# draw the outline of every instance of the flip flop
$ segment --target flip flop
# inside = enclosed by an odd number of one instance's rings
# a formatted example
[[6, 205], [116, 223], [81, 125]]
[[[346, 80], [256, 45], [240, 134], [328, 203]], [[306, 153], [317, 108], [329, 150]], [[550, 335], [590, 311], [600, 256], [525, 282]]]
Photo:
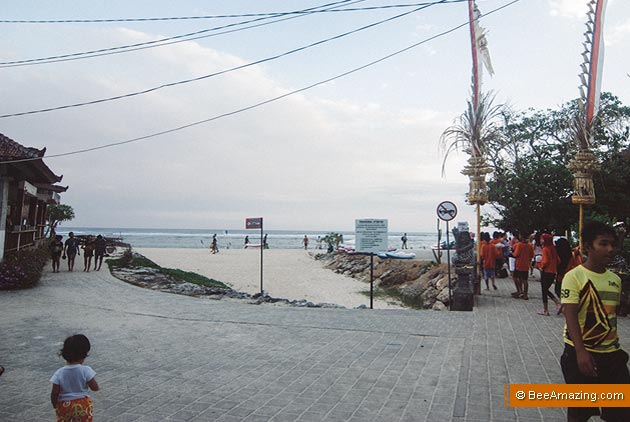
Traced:
[[562, 310], [563, 310], [562, 306], [558, 307], [557, 306], [556, 315], [558, 315], [562, 314]]
[[549, 313], [544, 311], [538, 311], [537, 313], [538, 315], [549, 316]]

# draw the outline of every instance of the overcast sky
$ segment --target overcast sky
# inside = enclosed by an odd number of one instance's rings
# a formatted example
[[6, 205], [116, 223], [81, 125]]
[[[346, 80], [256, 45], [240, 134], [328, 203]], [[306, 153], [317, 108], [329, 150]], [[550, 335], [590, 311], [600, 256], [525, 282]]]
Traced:
[[[150, 139], [96, 151], [44, 160], [70, 187], [61, 199], [76, 210], [72, 226], [168, 228], [241, 229], [246, 217], [264, 216], [267, 229], [318, 230], [353, 230], [355, 218], [388, 218], [390, 231], [434, 231], [437, 205], [442, 200], [454, 201], [459, 207], [458, 221], [475, 223], [474, 208], [465, 204], [467, 178], [459, 173], [467, 157], [463, 152], [448, 159], [446, 177], [441, 176], [442, 153], [438, 144], [440, 134], [464, 109], [469, 94], [471, 60], [466, 26], [356, 73], [251, 110]], [[124, 141], [193, 123], [238, 110], [341, 74], [457, 26], [467, 21], [467, 6], [464, 2], [430, 7], [388, 23], [281, 58], [197, 82], [166, 88], [131, 98], [46, 113], [0, 119], [0, 132], [24, 145], [47, 149], [47, 156]], [[408, 8], [314, 14], [255, 28], [161, 47], [87, 59], [1, 69], [0, 114], [17, 113], [117, 96], [216, 72], [273, 56], [412, 10]], [[484, 76], [484, 90], [495, 90], [498, 101], [516, 108], [554, 108], [578, 96], [579, 74], [587, 0], [522, 0], [483, 19], [496, 76]], [[145, 22], [27, 24], [0, 23], [0, 62], [18, 61], [139, 43], [253, 19], [243, 18]], [[156, 0], [46, 1], [3, 0], [2, 19], [96, 19], [285, 12], [323, 5], [325, 1], [201, 0], [160, 1]], [[630, 104], [630, 1], [609, 0], [605, 25], [606, 51], [602, 88], [620, 97], [626, 105]], [[478, 0], [482, 14], [505, 4], [510, 0]], [[363, 7], [407, 2], [364, 0], [346, 7]]]

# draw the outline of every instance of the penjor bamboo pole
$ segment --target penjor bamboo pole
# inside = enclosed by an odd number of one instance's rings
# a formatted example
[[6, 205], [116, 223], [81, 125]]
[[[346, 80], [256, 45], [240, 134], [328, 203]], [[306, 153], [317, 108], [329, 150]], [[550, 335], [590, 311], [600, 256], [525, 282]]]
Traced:
[[580, 256], [583, 256], [584, 252], [583, 248], [582, 247], [582, 228], [584, 225], [584, 205], [580, 204], [580, 220], [578, 224], [578, 244], [580, 248]]
[[477, 283], [478, 289], [474, 289], [480, 291], [476, 291], [475, 294], [481, 294], [481, 276], [480, 278], [481, 272], [481, 242], [480, 238], [481, 228], [480, 204], [478, 201], [476, 205], [477, 221], [477, 228], [476, 239], [477, 245], [476, 249], [477, 257]]

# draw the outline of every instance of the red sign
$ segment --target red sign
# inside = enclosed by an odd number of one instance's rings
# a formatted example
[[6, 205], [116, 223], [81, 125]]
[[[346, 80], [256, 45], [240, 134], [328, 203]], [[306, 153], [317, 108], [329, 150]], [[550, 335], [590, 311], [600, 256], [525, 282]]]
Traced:
[[263, 219], [261, 218], [247, 218], [246, 221], [246, 229], [258, 229], [262, 228], [263, 223]]

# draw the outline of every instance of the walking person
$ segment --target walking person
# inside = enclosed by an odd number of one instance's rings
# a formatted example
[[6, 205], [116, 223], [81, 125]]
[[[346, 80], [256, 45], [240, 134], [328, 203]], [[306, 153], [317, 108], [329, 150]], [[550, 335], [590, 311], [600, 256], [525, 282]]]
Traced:
[[307, 236], [308, 235], [304, 235], [304, 237], [302, 241], [303, 245], [304, 245], [304, 249], [307, 250], [308, 246], [309, 240]]
[[54, 240], [50, 243], [49, 247], [51, 255], [53, 272], [58, 274], [60, 265], [60, 261], [64, 247], [62, 240], [62, 235], [55, 235]]
[[496, 245], [491, 242], [489, 233], [483, 232], [481, 235], [481, 256], [483, 267], [484, 278], [486, 286], [486, 290], [489, 290], [489, 279], [492, 280], [493, 289], [497, 290], [497, 287], [495, 283], [495, 279], [496, 261], [499, 256], [499, 251], [496, 246]]
[[66, 360], [66, 365], [55, 372], [50, 380], [52, 384], [50, 399], [57, 416], [57, 421], [66, 422], [93, 422], [93, 404], [88, 394], [88, 390], [99, 391], [99, 386], [95, 378], [96, 372], [90, 367], [83, 364], [90, 350], [91, 346], [87, 336], [80, 334], [76, 334], [65, 339], [60, 355]]
[[540, 265], [541, 277], [542, 298], [543, 302], [543, 310], [538, 312], [539, 315], [549, 316], [548, 303], [548, 299], [551, 298], [556, 306], [556, 313], [559, 314], [561, 305], [559, 299], [552, 293], [549, 290], [556, 278], [557, 268], [560, 262], [560, 259], [553, 242], [553, 235], [546, 233], [541, 234], [542, 248], [542, 260]]
[[75, 237], [73, 232], [69, 232], [69, 238], [64, 242], [63, 258], [65, 259], [67, 255], [68, 263], [68, 269], [71, 273], [73, 270], [75, 261], [75, 257], [79, 255], [79, 248], [80, 244], [79, 240]]
[[218, 244], [216, 236], [216, 234], [213, 234], [213, 237], [211, 243], [211, 253], [214, 254], [218, 253], [219, 251]]
[[[627, 366], [628, 354], [621, 349], [617, 330], [617, 318], [616, 311], [619, 305], [622, 287], [620, 277], [606, 268], [615, 257], [618, 238], [614, 229], [606, 224], [598, 222], [585, 223], [581, 233], [582, 244], [588, 259], [566, 274], [562, 282], [561, 299], [564, 309], [565, 320], [564, 333], [565, 348], [560, 360], [562, 371], [566, 384], [630, 384], [630, 373]], [[613, 407], [569, 407], [567, 421], [587, 421], [592, 416], [599, 416], [606, 421], [624, 422], [630, 420], [630, 408]]]
[[513, 273], [513, 279], [517, 292], [512, 293], [512, 297], [528, 300], [528, 280], [530, 264], [534, 255], [534, 249], [532, 245], [529, 241], [529, 236], [526, 232], [520, 235], [520, 241], [515, 244], [512, 255], [515, 259], [515, 269]]
[[95, 245], [94, 238], [89, 234], [86, 239], [85, 243], [82, 247], [84, 250], [84, 272], [89, 272], [91, 267], [92, 258], [94, 254]]
[[248, 235], [246, 235], [244, 241], [244, 247], [246, 250], [246, 247], [247, 249], [249, 242], [250, 244]]
[[106, 252], [106, 247], [107, 243], [105, 238], [99, 234], [96, 238], [94, 245], [94, 268], [96, 271], [100, 271], [104, 256]]
[[402, 243], [401, 248], [402, 249], [408, 249], [407, 246], [407, 233], [404, 233], [404, 234], [401, 238]]

